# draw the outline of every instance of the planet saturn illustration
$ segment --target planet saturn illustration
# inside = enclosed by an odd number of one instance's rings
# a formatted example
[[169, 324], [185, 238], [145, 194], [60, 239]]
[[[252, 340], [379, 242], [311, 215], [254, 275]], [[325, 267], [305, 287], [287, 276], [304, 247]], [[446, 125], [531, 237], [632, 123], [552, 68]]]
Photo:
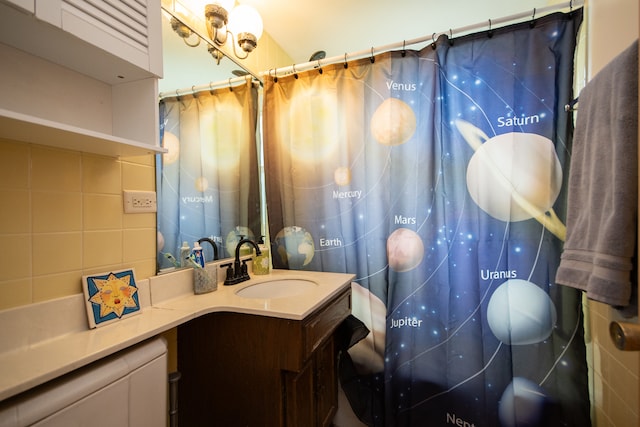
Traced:
[[513, 132], [499, 135], [490, 138], [474, 125], [462, 120], [456, 120], [456, 126], [466, 141], [475, 151], [468, 165], [466, 177], [468, 191], [476, 204], [489, 215], [501, 221], [510, 222], [524, 221], [532, 218], [538, 221], [555, 236], [564, 241], [566, 236], [566, 228], [553, 210], [553, 206], [560, 192], [562, 184], [562, 168], [551, 140], [538, 134]]

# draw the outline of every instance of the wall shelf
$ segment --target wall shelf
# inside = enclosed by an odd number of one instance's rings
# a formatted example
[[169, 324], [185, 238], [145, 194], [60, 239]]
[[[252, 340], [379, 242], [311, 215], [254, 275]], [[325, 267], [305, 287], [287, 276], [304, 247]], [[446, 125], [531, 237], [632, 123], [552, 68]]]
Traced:
[[37, 144], [115, 157], [126, 156], [134, 156], [167, 152], [166, 149], [156, 146], [152, 146], [140, 142], [77, 127], [7, 110], [0, 108], [0, 137], [11, 140]]

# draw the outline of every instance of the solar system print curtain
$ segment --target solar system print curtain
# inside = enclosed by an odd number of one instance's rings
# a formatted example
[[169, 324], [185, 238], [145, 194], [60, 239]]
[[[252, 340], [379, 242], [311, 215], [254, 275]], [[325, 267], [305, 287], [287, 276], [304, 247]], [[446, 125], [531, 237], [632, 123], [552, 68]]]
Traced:
[[347, 394], [355, 413], [369, 426], [588, 426], [590, 413], [580, 293], [553, 283], [565, 234], [566, 172], [570, 161], [572, 120], [562, 107], [572, 99], [573, 58], [582, 9], [567, 14], [557, 13], [528, 22], [449, 40], [444, 36], [420, 51], [398, 51], [275, 79], [271, 77], [265, 83], [264, 131], [267, 200], [274, 267], [355, 273], [352, 311], [372, 330], [367, 338], [348, 350], [359, 377], [356, 393]]
[[[254, 230], [260, 230], [259, 186], [256, 141], [257, 101], [257, 89], [249, 82], [240, 86], [219, 88], [214, 90], [163, 99], [160, 104], [160, 125], [162, 146], [169, 150], [157, 161], [158, 223], [158, 264], [160, 268], [173, 266], [165, 254], [169, 253], [177, 258], [183, 240], [193, 247], [193, 242], [203, 237], [211, 238], [218, 243], [220, 259], [229, 255], [235, 246], [239, 234], [254, 237]], [[213, 259], [212, 248], [203, 244], [206, 261]]]

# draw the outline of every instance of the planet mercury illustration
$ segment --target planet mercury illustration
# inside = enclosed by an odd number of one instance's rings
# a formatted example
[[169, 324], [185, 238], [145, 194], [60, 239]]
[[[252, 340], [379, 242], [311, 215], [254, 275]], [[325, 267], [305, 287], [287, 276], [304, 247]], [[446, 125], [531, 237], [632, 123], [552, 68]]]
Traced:
[[566, 228], [554, 212], [553, 206], [560, 192], [562, 184], [562, 168], [555, 151], [552, 141], [538, 134], [511, 132], [490, 138], [475, 126], [462, 120], [456, 120], [456, 126], [467, 142], [475, 151], [468, 165], [466, 178], [468, 190], [475, 203], [485, 212], [495, 218], [507, 222], [516, 222], [534, 218], [553, 234], [564, 241], [566, 236]]
[[406, 142], [412, 137], [416, 130], [416, 117], [414, 111], [408, 104], [401, 100], [396, 98], [388, 98], [377, 108], [372, 117], [370, 123], [372, 135], [381, 145], [394, 146], [402, 144]]
[[348, 185], [351, 181], [351, 169], [347, 167], [339, 167], [335, 169], [334, 174], [334, 179], [335, 183], [339, 186], [344, 186]]

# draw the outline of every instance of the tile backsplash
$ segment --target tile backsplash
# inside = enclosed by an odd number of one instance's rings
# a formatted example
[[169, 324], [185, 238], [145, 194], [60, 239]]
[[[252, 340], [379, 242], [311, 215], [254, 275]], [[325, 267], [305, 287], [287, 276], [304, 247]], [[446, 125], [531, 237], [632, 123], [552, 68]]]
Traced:
[[156, 230], [156, 213], [123, 214], [122, 190], [155, 190], [155, 159], [153, 154], [134, 157], [114, 158], [0, 139], [0, 264], [0, 310], [81, 293], [81, 275], [123, 268], [134, 267], [137, 279], [145, 279], [155, 274]]

